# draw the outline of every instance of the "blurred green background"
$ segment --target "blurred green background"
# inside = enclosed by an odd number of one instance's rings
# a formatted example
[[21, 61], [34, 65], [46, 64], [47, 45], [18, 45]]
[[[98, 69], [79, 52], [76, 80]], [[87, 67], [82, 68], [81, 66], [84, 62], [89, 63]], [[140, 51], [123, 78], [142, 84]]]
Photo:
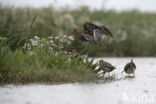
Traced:
[[[141, 13], [137, 11], [132, 11], [122, 12], [118, 13], [113, 11], [97, 10], [91, 11], [86, 7], [82, 7], [76, 10], [70, 10], [66, 9], [59, 11], [54, 10], [51, 6], [46, 8], [41, 8], [37, 9], [29, 8], [0, 8], [0, 38], [5, 37], [8, 39], [8, 43], [12, 50], [14, 50], [23, 46], [27, 39], [31, 38], [35, 36], [43, 37], [54, 36], [66, 36], [70, 34], [76, 28], [83, 30], [82, 25], [86, 22], [91, 22], [98, 25], [104, 25], [110, 28], [114, 36], [113, 39], [106, 37], [103, 41], [106, 47], [105, 48], [100, 46], [94, 45], [88, 47], [86, 52], [90, 56], [94, 57], [111, 56], [149, 56], [156, 56], [156, 14], [152, 13]], [[83, 48], [76, 47], [80, 44], [77, 40], [72, 42], [71, 47], [69, 46], [67, 50], [69, 51], [73, 49], [73, 47], [79, 51]], [[20, 40], [20, 45], [19, 43]]]

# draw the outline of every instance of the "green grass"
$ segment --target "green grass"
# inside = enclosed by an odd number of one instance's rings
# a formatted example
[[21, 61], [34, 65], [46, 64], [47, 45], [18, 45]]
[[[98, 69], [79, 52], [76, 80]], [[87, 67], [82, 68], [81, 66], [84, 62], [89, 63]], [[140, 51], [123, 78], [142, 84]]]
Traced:
[[[88, 60], [88, 57], [80, 56], [82, 57], [74, 57], [69, 54], [75, 48], [79, 53], [84, 47], [80, 41], [76, 39], [75, 41], [69, 41], [62, 43], [58, 42], [65, 36], [71, 34], [74, 28], [83, 29], [82, 24], [89, 21], [98, 25], [105, 25], [110, 28], [114, 36], [113, 40], [106, 37], [103, 42], [107, 48], [95, 45], [88, 47], [84, 54], [88, 54], [90, 56], [143, 56], [156, 56], [156, 28], [156, 14], [152, 13], [141, 13], [137, 11], [125, 12], [117, 13], [113, 11], [90, 11], [87, 7], [83, 7], [79, 9], [72, 11], [67, 10], [57, 11], [51, 8], [29, 9], [31, 8], [0, 8], [0, 70], [0, 83], [19, 83], [42, 82], [83, 82], [94, 81], [100, 79], [97, 74], [93, 71], [96, 65], [91, 61]], [[110, 76], [103, 79], [104, 80], [115, 80], [115, 76]], [[80, 61], [80, 59], [86, 60], [88, 61]]]
[[[43, 82], [47, 82], [51, 83], [60, 82], [85, 82], [94, 81], [99, 79], [97, 74], [93, 71], [97, 65], [93, 64], [93, 60], [89, 60], [88, 57], [82, 56], [73, 57], [75, 56], [70, 55], [70, 52], [68, 52], [64, 51], [64, 43], [60, 43], [58, 42], [59, 40], [55, 38], [51, 39], [45, 38], [35, 38], [37, 37], [30, 39], [30, 42], [26, 43], [25, 43], [23, 47], [12, 50], [11, 49], [7, 43], [8, 40], [6, 39], [0, 41], [0, 60], [1, 58], [0, 65], [0, 83], [22, 83]], [[50, 41], [54, 41], [52, 42], [50, 44]], [[82, 59], [84, 60], [79, 60]]]
[[[16, 34], [18, 38], [14, 42], [11, 46], [12, 49], [16, 48], [17, 44], [16, 44], [19, 39], [22, 38], [32, 37], [37, 36], [41, 37], [54, 36], [63, 36], [71, 34], [74, 28], [78, 28], [82, 30], [83, 29], [82, 25], [87, 21], [89, 21], [98, 25], [105, 25], [110, 28], [115, 38], [111, 39], [105, 38], [104, 43], [106, 48], [98, 46], [90, 46], [86, 52], [91, 56], [156, 56], [155, 49], [156, 43], [156, 29], [155, 31], [156, 23], [156, 14], [152, 13], [141, 13], [137, 11], [133, 11], [117, 13], [113, 11], [105, 11], [101, 10], [97, 11], [90, 11], [87, 7], [83, 7], [77, 10], [70, 11], [65, 9], [61, 11], [56, 11], [50, 7], [48, 8], [33, 9], [25, 8], [17, 8], [19, 9], [11, 8], [0, 8], [0, 35], [5, 37], [9, 37], [9, 35]], [[79, 52], [81, 48], [75, 46], [80, 43], [74, 42], [73, 41], [73, 45]], [[72, 47], [69, 47], [68, 50], [72, 51]], [[21, 41], [21, 47], [24, 41]]]

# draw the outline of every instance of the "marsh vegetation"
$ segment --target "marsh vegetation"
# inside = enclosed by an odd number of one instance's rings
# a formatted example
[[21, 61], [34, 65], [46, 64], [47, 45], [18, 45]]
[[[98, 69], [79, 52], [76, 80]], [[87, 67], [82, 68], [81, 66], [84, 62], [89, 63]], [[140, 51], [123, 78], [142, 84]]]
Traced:
[[[57, 11], [51, 8], [29, 9], [31, 8], [0, 8], [0, 73], [0, 83], [16, 83], [39, 82], [66, 82], [89, 81], [93, 81], [99, 79], [98, 75], [92, 70], [96, 67], [96, 64], [93, 64], [93, 60], [88, 60], [88, 56], [101, 56], [156, 56], [156, 34], [155, 36], [156, 30], [155, 31], [156, 23], [156, 14], [148, 13], [140, 13], [136, 11], [126, 12], [117, 13], [113, 11], [91, 11], [86, 7], [79, 8], [81, 9], [71, 11], [65, 9], [61, 11]], [[80, 61], [80, 57], [71, 58], [70, 53], [75, 48], [79, 53], [84, 47], [81, 42], [77, 40], [60, 43], [60, 39], [70, 34], [74, 28], [82, 29], [82, 25], [87, 21], [90, 21], [98, 25], [105, 25], [110, 28], [114, 36], [113, 40], [104, 39], [105, 48], [95, 45], [88, 47], [86, 51], [82, 55], [84, 61]]]

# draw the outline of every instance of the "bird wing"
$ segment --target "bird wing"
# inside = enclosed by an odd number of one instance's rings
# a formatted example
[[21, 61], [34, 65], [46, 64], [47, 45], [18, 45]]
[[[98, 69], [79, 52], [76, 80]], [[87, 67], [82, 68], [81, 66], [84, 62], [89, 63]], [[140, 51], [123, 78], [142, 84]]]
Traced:
[[107, 62], [106, 63], [107, 67], [114, 68], [115, 70], [115, 67], [111, 64]]
[[87, 22], [83, 24], [83, 28], [85, 32], [86, 31], [90, 33], [91, 35], [94, 34], [94, 30], [97, 29], [101, 30], [101, 34], [104, 35], [111, 37], [113, 37], [113, 36], [109, 29], [105, 26], [98, 26], [92, 23], [88, 22]]
[[81, 35], [88, 41], [94, 41], [94, 40], [93, 36], [89, 35], [84, 33], [84, 34]]
[[127, 71], [130, 66], [130, 63], [127, 63], [124, 68], [125, 71]]
[[84, 31], [86, 31], [92, 34], [93, 34], [94, 29], [99, 29], [99, 26], [95, 25], [95, 24], [88, 22], [87, 22], [83, 24]]
[[109, 28], [108, 28], [104, 26], [100, 26], [102, 33], [103, 34], [104, 34], [109, 37], [112, 37], [113, 39], [113, 36]]
[[105, 68], [103, 69], [107, 68], [105, 69], [109, 68], [107, 69], [112, 70], [117, 69], [109, 63], [107, 62], [103, 62], [100, 66], [99, 68], [101, 69]]
[[133, 66], [135, 67], [136, 70], [136, 66], [133, 62]]
[[96, 41], [100, 41], [101, 42], [103, 35], [101, 34], [101, 30], [97, 29], [94, 29], [93, 35], [95, 40]]

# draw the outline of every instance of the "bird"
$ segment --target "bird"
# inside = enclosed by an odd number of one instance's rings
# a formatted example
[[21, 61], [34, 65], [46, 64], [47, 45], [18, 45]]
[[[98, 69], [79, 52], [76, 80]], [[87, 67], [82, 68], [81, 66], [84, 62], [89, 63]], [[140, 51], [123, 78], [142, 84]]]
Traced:
[[99, 63], [99, 68], [95, 71], [98, 72], [101, 70], [103, 70], [103, 73], [102, 73], [104, 77], [105, 73], [108, 73], [114, 70], [115, 68], [116, 70], [115, 66], [114, 66], [108, 62], [104, 61], [105, 60], [100, 60]]
[[113, 36], [110, 30], [105, 26], [98, 26], [92, 23], [88, 22], [87, 22], [83, 24], [84, 31], [86, 31], [91, 35], [94, 37], [95, 41], [98, 41], [100, 44], [102, 40], [103, 40], [104, 36], [105, 35], [109, 37], [113, 38]]
[[135, 63], [134, 64], [133, 59], [131, 59], [131, 61], [125, 65], [124, 69], [121, 73], [125, 72], [125, 73], [129, 74], [127, 75], [133, 74], [134, 77], [135, 75], [136, 66]]
[[89, 35], [89, 33], [85, 31], [80, 32], [78, 29], [74, 29], [72, 33], [73, 34], [80, 40], [86, 44], [84, 45], [96, 44], [96, 43], [93, 36]]
[[63, 39], [65, 39], [74, 34], [77, 38], [84, 42], [88, 44], [88, 43], [91, 44], [96, 44], [104, 46], [102, 42], [104, 35], [109, 36], [107, 37], [112, 37], [113, 39], [113, 36], [109, 29], [107, 27], [103, 26], [98, 26], [92, 23], [88, 22], [87, 22], [83, 24], [83, 30], [81, 33], [78, 29], [74, 29], [71, 35], [68, 35], [68, 36]]
[[79, 53], [75, 50], [77, 49], [74, 49], [70, 52], [69, 53], [70, 59], [73, 59], [75, 56], [75, 58], [79, 58], [79, 61], [83, 61], [83, 56]]
[[69, 54], [69, 56], [76, 56], [76, 57], [81, 55], [75, 50], [77, 49], [73, 49]]
[[[77, 29], [74, 29], [72, 33], [70, 33], [72, 34], [64, 38], [65, 39], [74, 34], [75, 37], [84, 43], [85, 46], [89, 46], [89, 45], [93, 44], [97, 44], [102, 45], [102, 44], [96, 41], [95, 41], [93, 36], [89, 35], [89, 33], [85, 31], [82, 31], [82, 32]], [[81, 51], [80, 53], [82, 53], [88, 48], [86, 47], [82, 50]]]
[[75, 35], [76, 38], [80, 40], [87, 46], [91, 44], [101, 44], [95, 41], [93, 36], [89, 35], [90, 34], [86, 31], [82, 31], [81, 33], [78, 29], [74, 29], [72, 33], [70, 33], [72, 34], [64, 38], [65, 39], [72, 35]]

